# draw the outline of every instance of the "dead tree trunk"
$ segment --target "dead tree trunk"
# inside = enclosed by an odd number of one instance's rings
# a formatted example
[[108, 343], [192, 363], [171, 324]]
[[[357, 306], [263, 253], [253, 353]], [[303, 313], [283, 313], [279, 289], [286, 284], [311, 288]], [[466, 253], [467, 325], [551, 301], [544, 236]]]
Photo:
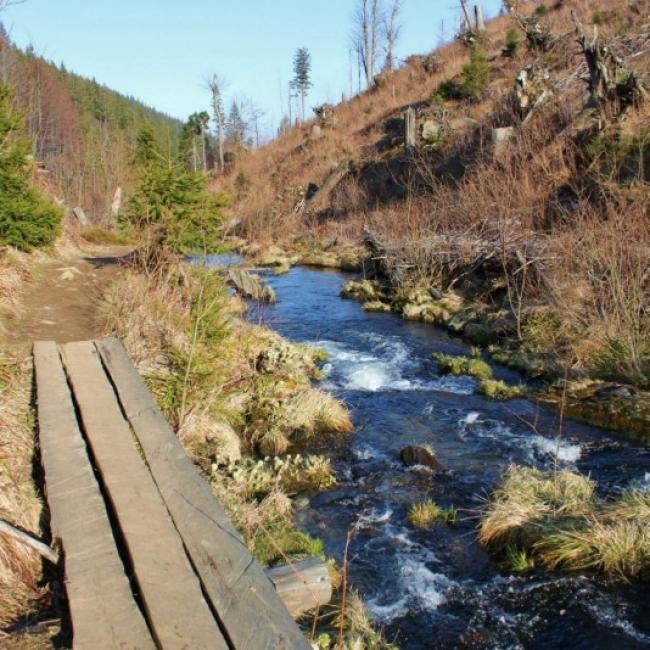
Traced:
[[411, 155], [416, 150], [416, 116], [415, 111], [412, 107], [408, 107], [404, 114], [404, 128], [405, 150], [407, 155]]
[[614, 54], [608, 45], [598, 42], [598, 28], [594, 24], [592, 40], [589, 40], [577, 15], [572, 10], [572, 17], [576, 28], [577, 40], [585, 57], [589, 72], [587, 80], [589, 92], [588, 108], [600, 108], [606, 103], [618, 99], [622, 105], [627, 105], [633, 102], [636, 98], [646, 96], [639, 78], [633, 71], [626, 69], [622, 60]]
[[212, 95], [214, 117], [217, 129], [217, 143], [218, 151], [219, 171], [223, 174], [225, 170], [224, 145], [225, 121], [225, 117], [221, 92], [221, 85], [218, 77], [215, 73], [210, 83], [210, 88]]
[[474, 6], [475, 14], [475, 23], [477, 32], [480, 33], [485, 32], [486, 29], [483, 17], [482, 10], [481, 6], [477, 4]]
[[463, 12], [465, 20], [466, 28], [467, 33], [473, 33], [474, 29], [473, 30], [473, 25], [469, 9], [467, 4], [467, 0], [460, 0], [461, 5]]

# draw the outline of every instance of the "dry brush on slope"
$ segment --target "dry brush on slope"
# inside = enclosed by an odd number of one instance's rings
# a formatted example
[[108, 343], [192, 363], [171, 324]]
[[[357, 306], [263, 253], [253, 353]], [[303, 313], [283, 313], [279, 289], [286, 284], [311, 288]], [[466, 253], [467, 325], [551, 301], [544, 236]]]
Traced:
[[[466, 298], [514, 315], [516, 339], [527, 341], [534, 350], [557, 357], [565, 366], [598, 377], [646, 385], [650, 378], [649, 322], [647, 261], [650, 251], [650, 227], [647, 220], [650, 140], [650, 107], [646, 101], [650, 55], [650, 25], [647, 2], [623, 3], [573, 1], [553, 4], [544, 15], [504, 15], [490, 22], [480, 43], [488, 70], [488, 81], [468, 96], [463, 84], [484, 69], [482, 61], [472, 63], [465, 43], [457, 40], [426, 57], [414, 57], [383, 84], [335, 107], [336, 125], [322, 128], [318, 138], [310, 137], [311, 124], [295, 128], [257, 152], [243, 156], [237, 171], [249, 181], [234, 205], [244, 235], [259, 243], [295, 247], [295, 238], [328, 241], [360, 240], [366, 227], [386, 246], [388, 272], [399, 285], [451, 287]], [[528, 50], [504, 54], [507, 30], [518, 29], [523, 44], [522, 24], [550, 35], [544, 43], [530, 42]], [[403, 144], [403, 111], [410, 105], [415, 109], [421, 130], [417, 153], [406, 156]], [[346, 171], [324, 197], [320, 191], [345, 163]], [[553, 325], [544, 341], [538, 324], [544, 319]]]

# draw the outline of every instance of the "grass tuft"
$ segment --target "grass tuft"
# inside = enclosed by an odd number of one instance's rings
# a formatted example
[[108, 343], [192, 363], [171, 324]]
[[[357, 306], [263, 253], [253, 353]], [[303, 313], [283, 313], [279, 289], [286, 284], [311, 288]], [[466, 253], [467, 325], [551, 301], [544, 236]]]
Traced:
[[630, 578], [647, 575], [650, 568], [650, 496], [637, 490], [628, 491], [614, 501], [603, 503], [595, 498], [595, 483], [588, 478], [570, 471], [548, 472], [512, 465], [506, 472], [502, 482], [483, 512], [479, 532], [479, 542], [505, 558], [504, 563], [515, 566], [517, 558], [513, 553], [525, 554], [541, 565], [553, 570], [598, 571], [610, 576]]
[[492, 370], [488, 363], [475, 356], [470, 357], [449, 355], [442, 353], [434, 353], [433, 356], [437, 362], [439, 371], [445, 374], [460, 375], [467, 375], [482, 380], [492, 379], [493, 375]]
[[494, 400], [508, 400], [517, 398], [522, 396], [525, 390], [523, 385], [509, 385], [502, 380], [484, 379], [479, 384], [478, 393]]
[[421, 502], [413, 504], [410, 509], [407, 518], [410, 524], [416, 527], [425, 529], [430, 527], [435, 523], [453, 524], [457, 518], [457, 511], [452, 507], [446, 508], [442, 508], [430, 499]]

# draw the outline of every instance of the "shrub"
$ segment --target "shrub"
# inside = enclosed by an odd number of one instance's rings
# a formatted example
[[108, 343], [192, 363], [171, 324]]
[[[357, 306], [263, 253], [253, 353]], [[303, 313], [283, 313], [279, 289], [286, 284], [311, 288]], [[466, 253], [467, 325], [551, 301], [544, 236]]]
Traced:
[[11, 90], [6, 86], [0, 84], [0, 244], [13, 246], [26, 251], [53, 243], [58, 234], [62, 215], [61, 210], [55, 207], [34, 188], [30, 186], [30, 174], [27, 157], [30, 146], [23, 135], [23, 121], [13, 108]]
[[548, 12], [548, 7], [543, 3], [536, 7], [535, 12], [538, 16], [545, 16]]
[[462, 99], [464, 96], [462, 86], [452, 79], [446, 79], [440, 83], [435, 93], [435, 98], [445, 101], [457, 99]]
[[507, 30], [506, 36], [505, 47], [503, 51], [503, 54], [508, 57], [513, 58], [517, 56], [518, 51], [521, 44], [521, 36], [519, 31], [515, 28], [511, 28]]

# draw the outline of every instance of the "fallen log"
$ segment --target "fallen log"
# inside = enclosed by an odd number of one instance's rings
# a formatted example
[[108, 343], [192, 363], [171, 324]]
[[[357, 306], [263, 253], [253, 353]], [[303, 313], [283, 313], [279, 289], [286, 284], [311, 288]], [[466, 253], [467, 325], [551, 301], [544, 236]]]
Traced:
[[328, 603], [332, 597], [332, 585], [328, 569], [325, 563], [316, 558], [310, 558], [298, 563], [276, 567], [265, 572], [275, 587], [276, 591], [291, 614], [296, 617], [307, 611], [316, 609]]

